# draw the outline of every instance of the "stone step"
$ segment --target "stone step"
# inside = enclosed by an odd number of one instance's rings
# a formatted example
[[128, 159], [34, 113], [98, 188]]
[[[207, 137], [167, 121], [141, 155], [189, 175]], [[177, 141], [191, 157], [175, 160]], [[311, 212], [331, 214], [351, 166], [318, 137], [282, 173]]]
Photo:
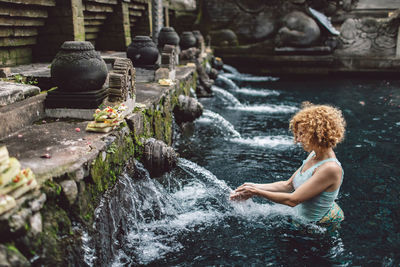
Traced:
[[28, 5], [49, 6], [55, 6], [56, 4], [56, 0], [0, 0], [0, 2], [17, 4]]
[[142, 11], [130, 10], [129, 11], [129, 16], [140, 17], [144, 14], [143, 13]]
[[[131, 24], [137, 22], [138, 19], [135, 17], [130, 17], [129, 20]], [[130, 25], [133, 26], [135, 25]]]
[[131, 0], [131, 4], [132, 2], [133, 4], [136, 3], [142, 3], [147, 4], [152, 0]]
[[38, 29], [34, 28], [29, 28], [17, 27], [19, 28], [14, 27], [12, 28], [0, 28], [0, 37], [18, 37], [37, 36], [38, 34]]
[[102, 25], [104, 24], [104, 20], [85, 20], [84, 23], [85, 27], [88, 26], [97, 26]]
[[85, 25], [85, 31], [86, 35], [88, 33], [96, 33], [100, 32], [100, 27], [98, 26], [87, 25], [86, 27]]
[[98, 35], [97, 33], [85, 33], [85, 38], [87, 41], [96, 40]]
[[0, 15], [5, 16], [16, 17], [20, 17], [41, 18], [46, 18], [48, 17], [48, 13], [46, 9], [41, 9], [30, 7], [23, 6], [17, 5], [19, 6], [10, 7], [10, 6], [0, 2]]
[[86, 20], [103, 20], [107, 19], [107, 14], [100, 13], [86, 12], [85, 11], [84, 18]]
[[116, 5], [118, 2], [118, 0], [86, 0], [86, 2], [92, 2], [105, 4], [109, 4]]
[[23, 46], [32, 45], [36, 44], [36, 37], [2, 37], [4, 38], [0, 38], [0, 47], [8, 47]]
[[46, 21], [42, 18], [38, 19], [26, 18], [16, 18], [4, 17], [0, 17], [0, 26], [23, 26], [27, 27], [32, 26], [44, 26], [45, 22]]
[[85, 5], [85, 11], [98, 12], [106, 12], [110, 13], [113, 12], [113, 7], [109, 5], [105, 5], [93, 4], [88, 3], [86, 4]]
[[147, 9], [146, 5], [140, 4], [136, 4], [130, 3], [129, 5], [129, 9], [140, 10], [145, 10]]

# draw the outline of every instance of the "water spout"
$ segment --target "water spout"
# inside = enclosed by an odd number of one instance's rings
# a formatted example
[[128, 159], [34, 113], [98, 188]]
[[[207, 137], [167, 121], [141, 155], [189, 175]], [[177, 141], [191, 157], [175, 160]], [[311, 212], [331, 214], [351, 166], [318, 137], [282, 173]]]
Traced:
[[219, 95], [224, 99], [231, 103], [233, 107], [243, 106], [237, 98], [229, 92], [223, 89], [216, 86], [213, 86], [212, 91], [213, 89], [213, 92], [218, 94]]
[[215, 82], [216, 85], [223, 87], [227, 87], [229, 89], [238, 89], [238, 86], [230, 79], [223, 75], [219, 75]]
[[223, 70], [228, 73], [235, 74], [239, 74], [239, 71], [234, 67], [230, 65], [224, 64], [223, 66]]
[[205, 109], [203, 113], [203, 116], [198, 119], [198, 122], [210, 122], [215, 126], [220, 129], [223, 133], [227, 133], [229, 135], [234, 138], [240, 138], [241, 136], [239, 132], [235, 130], [234, 126], [228, 121], [220, 115], [212, 111]]

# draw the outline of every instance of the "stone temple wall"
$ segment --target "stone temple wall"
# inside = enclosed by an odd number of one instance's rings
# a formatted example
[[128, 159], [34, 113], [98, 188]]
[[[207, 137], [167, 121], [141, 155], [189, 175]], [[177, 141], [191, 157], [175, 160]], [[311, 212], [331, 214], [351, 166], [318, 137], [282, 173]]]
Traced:
[[131, 42], [131, 37], [138, 35], [151, 35], [152, 13], [152, 0], [0, 0], [0, 67], [12, 66], [34, 62], [51, 61], [64, 41], [89, 41], [93, 43], [97, 50], [105, 50], [124, 51]]
[[37, 41], [40, 29], [44, 26], [49, 15], [49, 10], [56, 6], [56, 0], [0, 0], [0, 65], [5, 66], [28, 63], [32, 61], [32, 47], [37, 44]]

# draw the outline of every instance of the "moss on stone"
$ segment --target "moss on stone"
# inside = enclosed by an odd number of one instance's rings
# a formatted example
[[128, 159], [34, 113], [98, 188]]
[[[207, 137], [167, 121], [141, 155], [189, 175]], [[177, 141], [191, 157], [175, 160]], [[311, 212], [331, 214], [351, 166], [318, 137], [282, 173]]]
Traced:
[[34, 239], [30, 240], [29, 249], [25, 253], [32, 257], [38, 254], [40, 257], [36, 263], [40, 265], [49, 266], [60, 266], [66, 263], [65, 260], [65, 256], [67, 253], [67, 248], [64, 243], [63, 240], [69, 236], [72, 231], [72, 225], [69, 214], [63, 209], [53, 202], [50, 202], [45, 205], [41, 212], [44, 219], [43, 222], [43, 231], [37, 235]]
[[125, 163], [129, 158], [134, 156], [134, 143], [132, 137], [127, 135], [121, 138], [119, 138], [110, 145], [106, 151], [101, 152], [92, 165], [91, 172], [91, 176], [93, 181], [96, 186], [96, 189], [99, 194], [103, 192], [115, 183], [117, 175], [119, 175], [123, 170]]

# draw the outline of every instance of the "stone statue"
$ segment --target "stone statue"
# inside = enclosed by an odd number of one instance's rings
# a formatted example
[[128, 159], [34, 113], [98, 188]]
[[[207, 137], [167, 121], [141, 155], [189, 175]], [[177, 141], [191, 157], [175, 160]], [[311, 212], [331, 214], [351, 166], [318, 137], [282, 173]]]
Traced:
[[275, 42], [276, 46], [296, 46], [294, 47], [303, 46], [311, 46], [317, 41], [320, 36], [320, 30], [318, 25], [313, 19], [302, 12], [294, 11], [283, 17], [283, 27], [280, 28], [276, 37]]

